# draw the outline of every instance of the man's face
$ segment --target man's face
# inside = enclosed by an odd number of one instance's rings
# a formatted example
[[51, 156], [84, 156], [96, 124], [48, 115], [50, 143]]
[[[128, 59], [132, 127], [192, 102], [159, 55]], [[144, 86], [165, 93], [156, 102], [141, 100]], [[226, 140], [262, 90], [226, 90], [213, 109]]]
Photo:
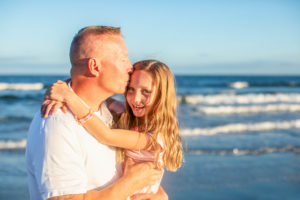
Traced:
[[125, 92], [133, 67], [128, 57], [128, 51], [122, 36], [108, 36], [104, 40], [104, 42], [101, 48], [101, 55], [99, 55], [101, 64], [101, 68], [102, 74], [99, 78], [99, 82], [102, 88], [109, 92], [113, 94], [121, 94]]

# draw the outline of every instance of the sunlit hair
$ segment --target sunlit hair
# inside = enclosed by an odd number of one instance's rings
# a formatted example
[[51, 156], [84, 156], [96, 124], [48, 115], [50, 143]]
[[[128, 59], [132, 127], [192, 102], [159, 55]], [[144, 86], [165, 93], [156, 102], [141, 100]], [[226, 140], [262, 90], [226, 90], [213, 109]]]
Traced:
[[[155, 100], [152, 108], [147, 115], [143, 117], [142, 123], [140, 118], [135, 117], [127, 101], [125, 105], [125, 110], [120, 119], [118, 124], [119, 128], [127, 129], [131, 129], [136, 126], [144, 126], [145, 128], [144, 132], [148, 132], [153, 133], [152, 147], [156, 152], [156, 163], [158, 167], [158, 154], [160, 150], [160, 147], [157, 142], [157, 136], [159, 132], [164, 142], [164, 148], [163, 161], [167, 170], [176, 171], [181, 165], [183, 158], [183, 153], [180, 134], [179, 136], [179, 126], [176, 115], [177, 100], [176, 96], [174, 78], [168, 67], [164, 63], [154, 60], [144, 60], [134, 64], [134, 71], [143, 70], [151, 73], [154, 79], [154, 83], [156, 87]], [[117, 158], [118, 161], [124, 161], [124, 151], [118, 149]]]
[[69, 53], [71, 63], [73, 67], [76, 64], [77, 60], [76, 60], [82, 52], [86, 51], [84, 44], [83, 46], [83, 41], [86, 36], [93, 35], [99, 36], [102, 35], [121, 35], [121, 31], [119, 27], [103, 26], [87, 26], [89, 27], [82, 28], [74, 37], [71, 44], [70, 51], [70, 55]]

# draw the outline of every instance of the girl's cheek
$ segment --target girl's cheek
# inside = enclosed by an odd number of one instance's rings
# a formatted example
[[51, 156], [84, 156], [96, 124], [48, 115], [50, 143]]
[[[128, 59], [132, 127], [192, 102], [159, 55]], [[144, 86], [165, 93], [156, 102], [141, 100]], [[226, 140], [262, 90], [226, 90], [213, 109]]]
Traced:
[[126, 96], [127, 103], [128, 101], [129, 103], [132, 97], [132, 94], [131, 94], [128, 92]]
[[150, 98], [147, 96], [146, 95], [143, 99], [144, 104], [147, 105], [149, 104]]
[[127, 95], [126, 100], [129, 104], [129, 106], [131, 102], [130, 101], [130, 96], [129, 98]]

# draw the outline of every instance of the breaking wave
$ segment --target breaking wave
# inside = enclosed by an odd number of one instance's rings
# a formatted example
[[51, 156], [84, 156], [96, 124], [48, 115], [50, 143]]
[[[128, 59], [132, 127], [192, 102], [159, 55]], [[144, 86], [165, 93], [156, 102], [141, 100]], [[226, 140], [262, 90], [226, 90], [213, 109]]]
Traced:
[[229, 93], [223, 93], [225, 94], [205, 95], [186, 95], [180, 96], [178, 97], [179, 102], [183, 103], [184, 104], [194, 104], [192, 105], [201, 104], [215, 105], [222, 104], [252, 104], [273, 103], [280, 103], [278, 102], [285, 103], [300, 103], [300, 94], [298, 93], [288, 93], [264, 94], [263, 93], [259, 94], [238, 94], [240, 95]]
[[0, 83], [0, 91], [3, 90], [40, 90], [44, 88], [44, 84], [40, 83]]
[[235, 82], [228, 84], [229, 87], [237, 89], [240, 89], [249, 87], [249, 83], [247, 82]]
[[284, 147], [264, 147], [256, 149], [240, 149], [236, 148], [232, 149], [196, 149], [188, 150], [185, 152], [189, 154], [200, 155], [205, 155], [209, 154], [218, 155], [234, 155], [238, 156], [243, 155], [255, 155], [271, 153], [282, 152], [287, 152], [300, 153], [300, 147], [288, 146]]
[[220, 114], [224, 115], [239, 114], [261, 113], [274, 112], [299, 112], [300, 110], [300, 104], [270, 104], [266, 105], [261, 105], [241, 106], [229, 106], [231, 105], [223, 106], [218, 106], [214, 107], [210, 106], [200, 106], [196, 109], [199, 113], [207, 115], [215, 115]]
[[230, 124], [208, 128], [203, 128], [185, 129], [181, 129], [181, 132], [180, 132], [182, 136], [187, 136], [208, 135], [212, 135], [224, 133], [238, 133], [252, 131], [258, 131], [277, 130], [298, 129], [300, 129], [300, 119], [296, 120], [290, 121], [288, 121], [269, 122], [269, 121], [265, 122], [255, 123], [242, 123]]
[[14, 150], [25, 149], [27, 141], [25, 140], [27, 139], [23, 139], [21, 140], [17, 140], [13, 141], [13, 140], [4, 141], [0, 141], [0, 151], [3, 150]]

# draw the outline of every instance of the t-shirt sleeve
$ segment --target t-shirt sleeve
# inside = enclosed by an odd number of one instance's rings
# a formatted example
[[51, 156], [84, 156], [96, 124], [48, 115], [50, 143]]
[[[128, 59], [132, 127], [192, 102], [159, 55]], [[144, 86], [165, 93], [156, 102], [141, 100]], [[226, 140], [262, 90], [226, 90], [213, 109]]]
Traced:
[[55, 196], [59, 196], [69, 194], [75, 194], [86, 193], [87, 189], [87, 179], [84, 164], [83, 155], [79, 141], [72, 125], [62, 117], [57, 116], [53, 116], [46, 119], [44, 124], [41, 128], [40, 134], [45, 134], [45, 151], [41, 161], [42, 165], [40, 168], [40, 191], [42, 194], [43, 198], [47, 198]]

